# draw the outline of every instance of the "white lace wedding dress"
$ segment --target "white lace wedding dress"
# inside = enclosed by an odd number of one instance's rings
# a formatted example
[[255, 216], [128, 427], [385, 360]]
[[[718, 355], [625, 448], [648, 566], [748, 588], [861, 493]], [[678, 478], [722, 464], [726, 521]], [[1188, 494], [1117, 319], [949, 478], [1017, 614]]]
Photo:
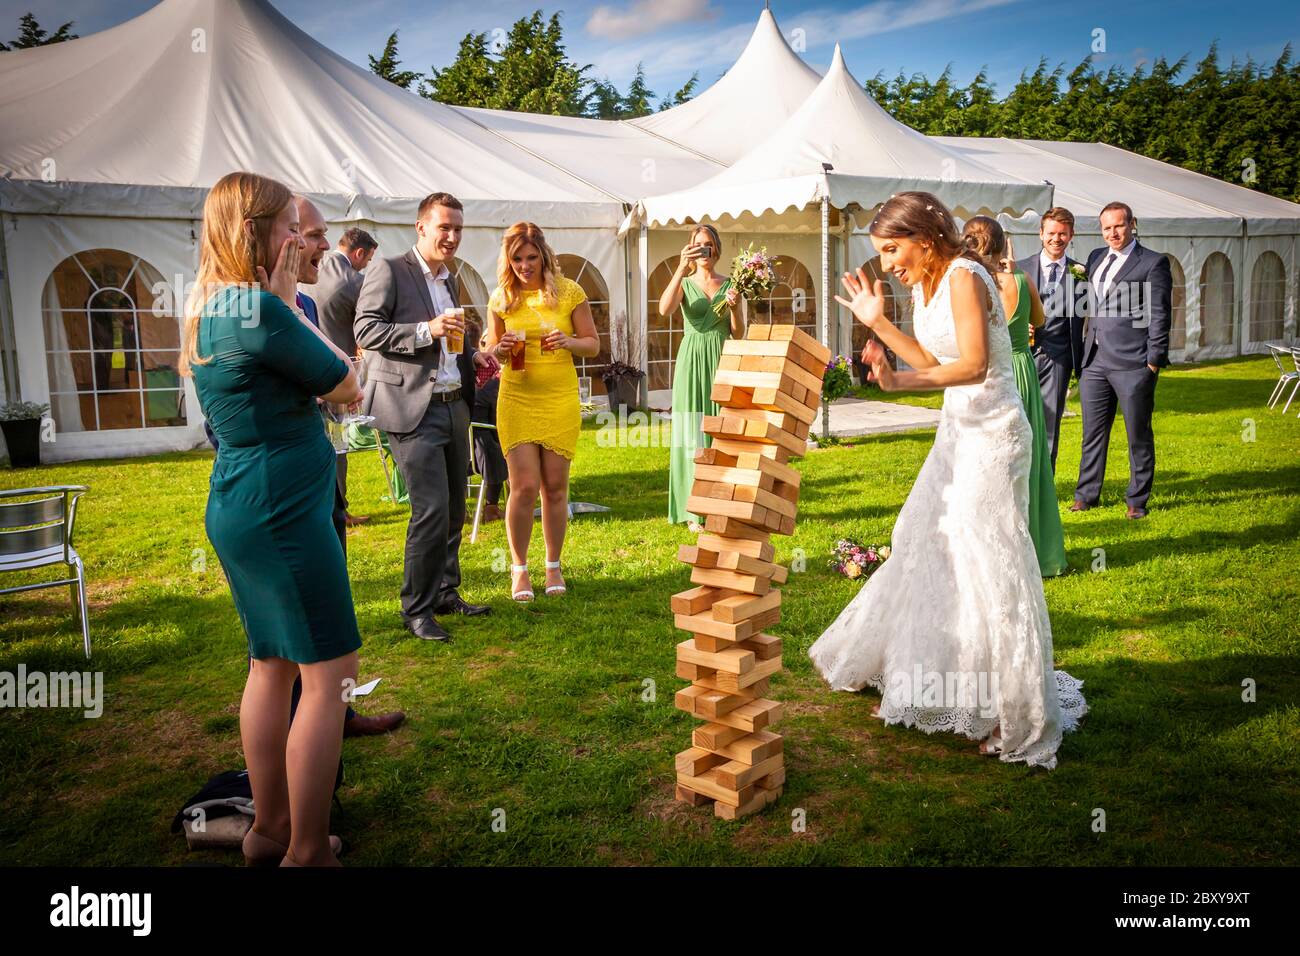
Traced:
[[936, 438], [893, 528], [890, 557], [809, 650], [812, 662], [834, 690], [858, 691], [869, 685], [883, 692], [879, 712], [886, 721], [983, 740], [1000, 724], [1001, 759], [1053, 768], [1063, 731], [1073, 730], [1087, 709], [1078, 680], [1053, 669], [1052, 637], [1039, 566], [1027, 523], [1032, 437], [1014, 378], [1007, 321], [989, 273], [969, 259], [954, 260], [930, 303], [922, 304], [920, 286], [913, 287], [915, 337], [943, 365], [959, 358], [948, 280], [954, 269], [969, 269], [988, 287], [994, 306], [990, 324], [988, 373], [983, 384], [947, 388]]

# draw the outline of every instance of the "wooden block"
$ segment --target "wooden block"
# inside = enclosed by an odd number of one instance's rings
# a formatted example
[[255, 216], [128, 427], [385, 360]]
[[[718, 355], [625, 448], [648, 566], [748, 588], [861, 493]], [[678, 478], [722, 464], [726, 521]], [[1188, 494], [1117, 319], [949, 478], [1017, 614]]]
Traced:
[[696, 587], [685, 591], [674, 594], [671, 598], [671, 609], [674, 614], [691, 615], [703, 613], [709, 610], [717, 601], [736, 596], [738, 594], [721, 589], [706, 587]]
[[724, 341], [722, 354], [726, 356], [775, 356], [783, 358], [788, 357], [798, 347], [788, 341], [753, 340], [747, 339], [728, 339]]
[[[727, 454], [733, 454], [738, 456], [755, 455], [772, 458], [781, 464], [788, 461], [789, 451], [781, 446], [753, 442], [742, 439], [723, 437], [715, 437], [712, 446]], [[748, 467], [748, 464], [743, 464], [739, 461], [740, 467]]]
[[[766, 444], [778, 445], [790, 453], [801, 456], [806, 450], [806, 440], [798, 438], [793, 432], [782, 428], [770, 421], [747, 419], [734, 416], [705, 416], [702, 421], [702, 431], [718, 439], [736, 439], [742, 435], [745, 440]], [[743, 423], [739, 431], [735, 430], [737, 422]]]
[[731, 456], [724, 455], [715, 448], [710, 446], [695, 449], [694, 462], [698, 465], [716, 465], [722, 467], [730, 467], [735, 463]]
[[[697, 776], [679, 773], [677, 777], [678, 785], [710, 797], [716, 801], [737, 808], [748, 804], [759, 789], [752, 784], [738, 791], [721, 785], [716, 778], [716, 768]], [[763, 789], [764, 794], [771, 792]]]
[[717, 620], [708, 612], [696, 615], [675, 615], [674, 621], [675, 627], [689, 632], [702, 634], [734, 642], [740, 642], [759, 632], [753, 623], [753, 618], [732, 623]]
[[778, 799], [782, 794], [782, 788], [768, 789], [754, 786], [752, 795], [748, 801], [736, 807], [718, 801], [714, 802], [715, 817], [726, 820], [733, 821], [760, 811]]
[[733, 643], [722, 639], [700, 634], [694, 634], [693, 639], [697, 650], [709, 653], [716, 653], [734, 645]]
[[772, 475], [765, 473], [760, 469], [743, 469], [705, 465], [697, 463], [695, 467], [695, 480], [725, 483], [731, 485], [757, 486], [771, 491], [778, 480]]
[[696, 776], [716, 767], [729, 762], [733, 759], [713, 753], [706, 749], [693, 747], [677, 754], [675, 760], [675, 768], [678, 773]]
[[[709, 716], [710, 721], [752, 732], [777, 724], [783, 714], [783, 705], [779, 702], [759, 697], [748, 701], [740, 700], [733, 706]], [[706, 716], [696, 711], [696, 716]], [[701, 693], [709, 693], [706, 689]]]
[[695, 545], [681, 544], [677, 554], [677, 560], [696, 567], [711, 568], [716, 567], [720, 556], [718, 552], [700, 548]]
[[775, 324], [769, 327], [768, 339], [776, 341], [787, 340], [817, 359], [824, 366], [830, 360], [831, 352], [829, 348], [792, 324]]
[[737, 674], [719, 670], [710, 678], [697, 678], [697, 685], [714, 690], [735, 694], [750, 686], [756, 681], [764, 679], [781, 670], [781, 657], [777, 656], [767, 660], [756, 662], [746, 673]]
[[745, 340], [768, 340], [772, 326], [769, 324], [754, 323], [747, 326]]
[[[790, 361], [783, 355], [746, 355], [744, 356], [725, 356], [728, 364], [724, 366], [729, 370], [752, 371], [780, 373], [786, 373], [787, 366], [805, 371], [802, 367]], [[719, 368], [724, 367], [720, 361]]]
[[[735, 501], [690, 495], [686, 505], [687, 511], [704, 516], [717, 516], [737, 519], [741, 521], [768, 526], [768, 514], [765, 508], [753, 502]], [[777, 517], [778, 526], [780, 516], [778, 512]]]
[[725, 588], [755, 595], [765, 595], [771, 589], [772, 578], [757, 575], [738, 573], [734, 571], [696, 567], [691, 574], [691, 580], [694, 584]]
[[738, 370], [742, 368], [741, 361], [743, 356], [732, 354], [728, 354], [725, 350], [719, 360], [718, 369]]
[[[693, 735], [694, 747], [724, 758], [723, 762], [733, 761], [750, 766], [760, 764], [783, 751], [783, 739], [780, 735], [767, 731], [759, 731], [752, 734], [743, 734], [738, 729], [719, 724], [708, 724], [695, 730]], [[720, 746], [709, 746], [698, 741], [702, 737], [708, 740], [722, 740]], [[718, 728], [719, 734], [700, 734], [705, 728]], [[740, 736], [728, 739], [726, 734], [740, 734]], [[711, 769], [714, 764], [703, 769]]]
[[[734, 741], [748, 737], [753, 736], [738, 728], [716, 723], [708, 723], [694, 729], [692, 737], [694, 746], [712, 752], [716, 753]], [[730, 755], [724, 755], [728, 761], [737, 757]]]
[[750, 638], [738, 645], [754, 652], [757, 661], [765, 661], [781, 655], [783, 647], [781, 639], [771, 634], [762, 633]]
[[711, 678], [715, 672], [711, 669], [679, 660], [675, 664], [675, 670], [676, 676], [689, 681], [695, 682], [703, 678]]
[[768, 542], [759, 541], [737, 538], [728, 538], [705, 533], [701, 533], [697, 538], [696, 546], [702, 549], [723, 553], [737, 553], [756, 558], [762, 561], [772, 561], [774, 557], [774, 546]]
[[778, 533], [785, 535], [792, 535], [795, 530], [795, 519], [791, 516], [785, 516], [782, 520]]
[[711, 607], [712, 616], [715, 620], [734, 624], [774, 610], [779, 611], [781, 600], [781, 591], [773, 590], [759, 598], [746, 595], [737, 595], [714, 601]]
[[803, 349], [791, 344], [790, 358], [796, 362], [804, 369], [816, 376], [819, 380], [823, 380], [826, 372], [826, 363], [821, 361], [814, 355]]
[[730, 645], [722, 651], [710, 653], [699, 649], [692, 638], [677, 644], [677, 660], [714, 669], [720, 674], [744, 675], [755, 668], [757, 660], [755, 652], [740, 645]]
[[709, 798], [701, 794], [696, 793], [684, 787], [679, 783], [675, 785], [675, 799], [680, 802], [683, 802], [696, 807], [715, 802]]
[[733, 490], [732, 498], [737, 501], [752, 502], [762, 505], [766, 509], [784, 516], [794, 517], [797, 511], [797, 503], [758, 487], [750, 486], [731, 486]]
[[725, 537], [741, 538], [766, 542], [770, 536], [770, 532], [761, 527], [737, 518], [717, 515], [705, 515], [705, 531]]
[[784, 767], [784, 757], [782, 753], [778, 753], [758, 763], [748, 765], [734, 760], [726, 762], [707, 771], [720, 785], [730, 790], [738, 791], [754, 785], [760, 779]]
[[769, 561], [765, 561], [736, 552], [718, 552], [716, 568], [744, 574], [751, 574], [770, 578], [776, 583], [783, 583], [789, 571], [783, 566]]
[[782, 768], [757, 781], [756, 785], [761, 788], [768, 789], [780, 789], [786, 781], [786, 770], [784, 766]]

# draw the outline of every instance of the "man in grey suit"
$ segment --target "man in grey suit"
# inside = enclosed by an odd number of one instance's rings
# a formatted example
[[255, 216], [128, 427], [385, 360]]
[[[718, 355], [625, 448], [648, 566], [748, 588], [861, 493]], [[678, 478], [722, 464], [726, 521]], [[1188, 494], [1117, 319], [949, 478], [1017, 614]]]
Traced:
[[[345, 231], [336, 248], [322, 257], [318, 270], [319, 277], [314, 292], [321, 329], [331, 341], [348, 355], [356, 355], [358, 350], [353, 327], [357, 303], [363, 279], [362, 273], [376, 253], [377, 242], [368, 232], [353, 226]], [[348, 455], [337, 455], [337, 481], [346, 509]], [[367, 516], [355, 516], [347, 512], [344, 519], [349, 527], [364, 524], [371, 519]]]
[[1167, 365], [1172, 283], [1170, 266], [1166, 257], [1139, 244], [1135, 237], [1136, 222], [1130, 207], [1118, 201], [1104, 206], [1100, 219], [1105, 247], [1094, 250], [1088, 258], [1089, 294], [1080, 385], [1083, 425], [1082, 458], [1072, 511], [1084, 511], [1099, 504], [1111, 427], [1118, 406], [1124, 416], [1129, 448], [1130, 480], [1126, 494], [1128, 519], [1145, 518], [1154, 477], [1155, 449], [1151, 420], [1159, 368]]
[[1056, 467], [1060, 427], [1071, 377], [1078, 376], [1081, 370], [1083, 316], [1086, 308], [1086, 283], [1075, 276], [1074, 272], [1083, 272], [1083, 266], [1065, 253], [1074, 234], [1075, 219], [1070, 211], [1062, 207], [1055, 207], [1042, 214], [1040, 228], [1041, 251], [1016, 263], [1038, 290], [1042, 301], [1045, 321], [1034, 333], [1033, 351], [1048, 427], [1047, 438], [1053, 471]]
[[[488, 613], [488, 606], [467, 604], [456, 591], [461, 582], [459, 550], [465, 513], [468, 460], [468, 428], [475, 395], [473, 337], [464, 334], [464, 318], [456, 314], [459, 289], [450, 271], [463, 229], [463, 205], [448, 193], [433, 193], [421, 202], [417, 217], [415, 246], [401, 256], [375, 259], [366, 271], [358, 299], [354, 328], [357, 344], [366, 351], [363, 413], [374, 416], [376, 428], [388, 433], [392, 454], [407, 483], [412, 510], [406, 538], [401, 610], [404, 627], [421, 639], [447, 641], [449, 636], [433, 615], [452, 613], [471, 615]], [[446, 346], [457, 332], [465, 338], [459, 352]]]

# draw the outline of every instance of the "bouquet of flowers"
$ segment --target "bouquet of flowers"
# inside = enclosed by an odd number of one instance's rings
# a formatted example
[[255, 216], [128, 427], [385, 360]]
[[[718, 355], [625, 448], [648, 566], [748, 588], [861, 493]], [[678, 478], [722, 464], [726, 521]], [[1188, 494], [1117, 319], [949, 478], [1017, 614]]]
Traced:
[[835, 546], [830, 564], [833, 569], [851, 579], [868, 577], [878, 569], [890, 555], [890, 547], [870, 545], [865, 547], [849, 539], [841, 539]]
[[[752, 243], [734, 258], [730, 278], [741, 297], [750, 301], [755, 301], [770, 295], [779, 280], [776, 271], [779, 260], [768, 254], [765, 245], [756, 251]], [[725, 297], [714, 304], [714, 311], [720, 318], [725, 317], [728, 307]]]

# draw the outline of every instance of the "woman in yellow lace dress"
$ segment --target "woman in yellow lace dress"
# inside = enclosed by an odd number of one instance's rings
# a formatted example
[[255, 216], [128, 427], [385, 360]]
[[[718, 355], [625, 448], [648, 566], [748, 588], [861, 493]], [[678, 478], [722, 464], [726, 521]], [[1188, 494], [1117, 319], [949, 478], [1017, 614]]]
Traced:
[[531, 222], [513, 224], [504, 236], [498, 267], [498, 285], [488, 301], [488, 346], [503, 365], [497, 411], [498, 434], [507, 462], [510, 489], [506, 507], [506, 526], [512, 562], [512, 598], [524, 602], [534, 598], [527, 562], [535, 504], [540, 492], [546, 559], [546, 595], [565, 593], [560, 559], [568, 518], [568, 479], [581, 425], [577, 375], [572, 356], [595, 357], [601, 346], [585, 293], [577, 283], [564, 277], [541, 229]]

